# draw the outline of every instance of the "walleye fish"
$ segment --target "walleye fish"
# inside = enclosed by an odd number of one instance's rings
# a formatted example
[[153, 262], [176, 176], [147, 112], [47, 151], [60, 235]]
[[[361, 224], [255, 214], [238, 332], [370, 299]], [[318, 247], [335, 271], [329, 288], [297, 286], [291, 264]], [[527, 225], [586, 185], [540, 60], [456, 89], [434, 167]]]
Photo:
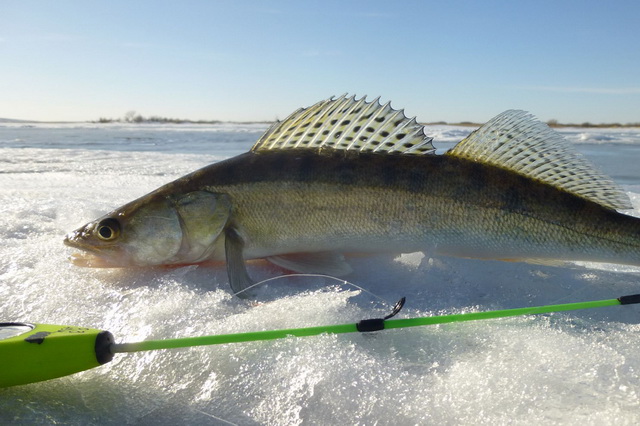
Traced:
[[443, 155], [436, 155], [431, 139], [424, 134], [424, 127], [387, 104], [344, 96], [323, 101], [305, 109], [300, 109], [265, 132], [249, 152], [203, 168], [167, 184], [66, 235], [65, 244], [85, 251], [74, 259], [81, 266], [119, 267], [200, 263], [209, 260], [225, 261], [232, 290], [238, 294], [252, 285], [244, 260], [263, 258], [292, 271], [340, 276], [352, 271], [342, 254], [353, 252], [381, 252], [402, 253], [424, 251], [434, 255], [517, 261], [588, 261], [640, 265], [640, 219], [615, 211], [632, 207], [626, 194], [609, 178], [600, 173], [561, 136], [523, 111], [507, 111], [492, 119]]

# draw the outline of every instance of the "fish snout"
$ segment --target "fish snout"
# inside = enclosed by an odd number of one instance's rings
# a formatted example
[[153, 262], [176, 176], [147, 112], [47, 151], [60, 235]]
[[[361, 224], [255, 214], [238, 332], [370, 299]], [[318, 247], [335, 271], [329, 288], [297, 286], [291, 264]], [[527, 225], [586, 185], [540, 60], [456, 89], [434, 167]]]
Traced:
[[91, 233], [93, 227], [91, 225], [93, 224], [88, 224], [67, 234], [64, 239], [64, 244], [68, 246], [75, 247], [79, 247], [82, 241], [86, 239]]
[[75, 246], [75, 243], [79, 237], [81, 233], [77, 230], [71, 232], [66, 235], [65, 236], [64, 241], [63, 241], [65, 245], [70, 246]]

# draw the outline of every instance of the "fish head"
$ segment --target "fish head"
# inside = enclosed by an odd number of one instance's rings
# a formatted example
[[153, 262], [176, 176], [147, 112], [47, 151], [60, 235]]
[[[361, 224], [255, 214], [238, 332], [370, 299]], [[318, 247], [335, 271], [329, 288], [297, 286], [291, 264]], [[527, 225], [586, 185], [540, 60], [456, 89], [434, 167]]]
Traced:
[[196, 191], [185, 194], [169, 195], [162, 193], [151, 193], [85, 225], [67, 235], [64, 241], [66, 245], [82, 250], [82, 253], [74, 254], [71, 259], [75, 265], [90, 267], [123, 267], [197, 263], [212, 257], [217, 246], [216, 242], [230, 218], [231, 204], [228, 195], [203, 191]]

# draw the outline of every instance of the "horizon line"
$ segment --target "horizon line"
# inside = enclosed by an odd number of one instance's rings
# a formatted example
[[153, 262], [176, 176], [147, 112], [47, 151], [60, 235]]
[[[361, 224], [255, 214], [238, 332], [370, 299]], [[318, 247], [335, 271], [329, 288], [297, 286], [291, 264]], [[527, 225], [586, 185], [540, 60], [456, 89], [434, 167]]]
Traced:
[[[158, 119], [149, 119], [142, 117], [142, 119], [136, 120], [101, 118], [97, 120], [43, 120], [0, 118], [0, 125], [7, 124], [33, 123], [38, 124], [131, 124], [198, 124], [203, 125], [226, 124], [272, 124], [283, 120], [204, 120], [178, 119], [163, 117], [158, 117]], [[587, 121], [579, 123], [565, 122], [560, 122], [554, 118], [546, 121], [540, 120], [552, 127], [640, 127], [640, 122], [606, 122], [594, 123]], [[441, 120], [439, 121], [423, 122], [417, 121], [422, 125], [445, 125], [469, 127], [481, 127], [485, 122], [463, 121], [450, 122]]]

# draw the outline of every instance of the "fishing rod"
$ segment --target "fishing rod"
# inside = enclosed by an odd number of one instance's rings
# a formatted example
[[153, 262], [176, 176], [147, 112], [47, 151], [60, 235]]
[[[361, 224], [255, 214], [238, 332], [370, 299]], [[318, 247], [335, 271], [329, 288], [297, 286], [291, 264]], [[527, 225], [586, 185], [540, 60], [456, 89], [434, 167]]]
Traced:
[[640, 303], [640, 293], [611, 299], [510, 309], [403, 319], [392, 319], [403, 307], [406, 298], [399, 299], [391, 313], [383, 318], [366, 319], [355, 323], [240, 333], [122, 343], [115, 343], [113, 335], [108, 331], [81, 327], [11, 322], [0, 323], [0, 388], [43, 381], [76, 373], [97, 367], [111, 361], [115, 354], [167, 349], [279, 339], [291, 336], [300, 337], [313, 336], [325, 333], [337, 334], [375, 331], [410, 327], [548, 313]]

